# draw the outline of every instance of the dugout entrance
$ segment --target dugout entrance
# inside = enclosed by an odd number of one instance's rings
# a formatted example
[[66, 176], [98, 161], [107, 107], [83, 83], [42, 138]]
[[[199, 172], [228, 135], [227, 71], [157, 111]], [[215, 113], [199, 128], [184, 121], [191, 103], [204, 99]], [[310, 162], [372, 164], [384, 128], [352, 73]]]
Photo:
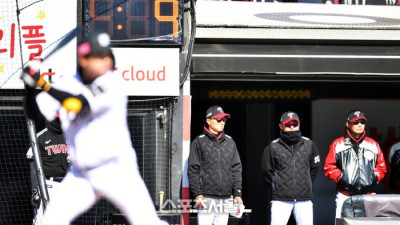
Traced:
[[[367, 40], [340, 40], [259, 40], [197, 37], [194, 50], [191, 75], [192, 115], [191, 135], [192, 139], [198, 135], [204, 125], [204, 113], [210, 105], [219, 105], [232, 116], [226, 126], [226, 132], [233, 137], [238, 146], [243, 166], [243, 188], [245, 206], [252, 209], [250, 224], [268, 224], [269, 213], [268, 204], [270, 197], [267, 192], [260, 166], [260, 160], [264, 149], [268, 143], [279, 136], [278, 121], [280, 116], [284, 111], [293, 110], [299, 114], [302, 121], [301, 128], [303, 136], [314, 138], [319, 148], [323, 164], [331, 141], [335, 138], [343, 134], [344, 118], [347, 112], [354, 108], [363, 108], [372, 119], [367, 132], [384, 146], [388, 136], [388, 130], [394, 127], [397, 136], [399, 117], [393, 120], [391, 124], [381, 120], [391, 110], [400, 113], [400, 95], [397, 90], [400, 86], [400, 70], [398, 64], [400, 53], [399, 41]], [[323, 176], [322, 167], [314, 187], [314, 224], [333, 224], [335, 207], [334, 202], [335, 186]], [[335, 121], [339, 128], [332, 124], [322, 129], [324, 121]], [[387, 193], [386, 189], [380, 184], [376, 193]], [[295, 224], [293, 220], [288, 224]]]
[[[268, 224], [269, 213], [268, 208], [269, 196], [260, 165], [260, 160], [264, 149], [269, 142], [279, 137], [278, 123], [280, 116], [284, 111], [293, 110], [299, 114], [301, 121], [301, 129], [302, 135], [313, 139], [320, 150], [321, 162], [325, 161], [329, 146], [333, 139], [343, 134], [346, 113], [353, 108], [360, 108], [366, 111], [369, 121], [367, 133], [379, 141], [382, 149], [389, 137], [387, 132], [391, 129], [396, 130], [394, 134], [398, 137], [398, 125], [400, 118], [386, 112], [390, 109], [398, 114], [400, 105], [400, 95], [393, 90], [400, 88], [400, 83], [381, 84], [377, 82], [362, 84], [345, 81], [331, 83], [323, 82], [294, 82], [290, 81], [274, 82], [258, 82], [207, 81], [192, 81], [192, 116], [191, 135], [194, 139], [200, 132], [205, 123], [204, 112], [210, 105], [219, 105], [223, 107], [224, 111], [231, 114], [231, 118], [226, 125], [226, 133], [233, 137], [236, 142], [243, 165], [243, 198], [246, 206], [252, 210], [250, 224]], [[335, 189], [334, 184], [324, 177], [322, 167], [314, 186], [314, 219], [316, 224], [330, 224], [334, 217], [335, 203], [334, 199]], [[377, 193], [388, 193], [382, 184], [377, 188]], [[393, 117], [391, 122], [381, 120], [385, 117]], [[231, 98], [223, 97], [223, 92], [230, 94]], [[220, 91], [219, 98], [211, 93]], [[356, 84], [357, 90], [353, 90]]]
[[[398, 139], [400, 104], [400, 94], [396, 91], [400, 86], [400, 70], [397, 65], [400, 57], [399, 27], [393, 23], [399, 19], [392, 10], [397, 11], [397, 8], [368, 7], [368, 8], [305, 4], [269, 4], [228, 2], [198, 2], [197, 33], [192, 62], [190, 82], [192, 101], [191, 138], [196, 138], [204, 125], [204, 113], [210, 105], [219, 105], [232, 116], [226, 126], [226, 131], [236, 141], [243, 164], [243, 188], [245, 206], [252, 209], [250, 224], [269, 224], [269, 198], [263, 178], [260, 163], [262, 153], [268, 143], [279, 136], [278, 122], [281, 114], [288, 110], [295, 110], [300, 115], [302, 135], [313, 138], [319, 148], [323, 164], [332, 139], [343, 135], [345, 114], [353, 108], [362, 108], [371, 119], [369, 120], [367, 134], [376, 139], [384, 148], [392, 137], [391, 130]], [[321, 167], [320, 173], [314, 185], [314, 223], [333, 225], [335, 206], [335, 185], [325, 178]], [[385, 187], [377, 186], [377, 193], [386, 193]], [[359, 22], [365, 19], [371, 21], [364, 23]], [[340, 23], [335, 18], [343, 19]], [[391, 110], [398, 114], [390, 114]], [[383, 119], [391, 117], [391, 121]], [[288, 224], [295, 224], [293, 220]]]

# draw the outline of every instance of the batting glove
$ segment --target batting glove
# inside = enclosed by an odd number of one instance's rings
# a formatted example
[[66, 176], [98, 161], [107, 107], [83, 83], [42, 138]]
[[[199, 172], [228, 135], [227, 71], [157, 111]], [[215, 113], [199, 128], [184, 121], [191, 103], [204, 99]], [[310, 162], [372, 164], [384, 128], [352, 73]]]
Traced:
[[21, 73], [21, 78], [28, 87], [34, 88], [36, 85], [36, 84], [40, 78], [40, 70], [39, 72], [40, 62], [37, 60], [33, 60], [29, 62], [29, 66], [24, 68], [22, 74]]
[[31, 60], [28, 67], [25, 67], [22, 74], [21, 73], [21, 78], [26, 85], [31, 88], [38, 87], [46, 90], [47, 91], [50, 87], [50, 85], [46, 82], [42, 76], [40, 76], [40, 61], [38, 60]]

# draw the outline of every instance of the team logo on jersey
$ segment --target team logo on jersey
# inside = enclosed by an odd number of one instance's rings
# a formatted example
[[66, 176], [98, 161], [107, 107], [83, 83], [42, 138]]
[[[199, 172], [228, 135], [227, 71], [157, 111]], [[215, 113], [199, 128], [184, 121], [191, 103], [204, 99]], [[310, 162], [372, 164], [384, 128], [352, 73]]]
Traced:
[[60, 144], [58, 145], [53, 145], [45, 146], [45, 148], [47, 151], [48, 155], [57, 154], [63, 153], [64, 154], [68, 154], [69, 152], [69, 146], [64, 144]]
[[319, 161], [320, 163], [320, 159], [319, 155], [315, 157], [314, 158], [314, 164], [318, 163]]

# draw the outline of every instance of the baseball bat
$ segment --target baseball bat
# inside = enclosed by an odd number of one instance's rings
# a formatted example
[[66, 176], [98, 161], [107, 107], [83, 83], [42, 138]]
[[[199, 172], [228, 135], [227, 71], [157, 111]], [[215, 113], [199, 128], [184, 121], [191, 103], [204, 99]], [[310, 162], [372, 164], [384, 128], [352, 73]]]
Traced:
[[[37, 61], [39, 60], [31, 60], [28, 66], [23, 69], [23, 73], [21, 74], [21, 78], [25, 83], [31, 87], [34, 87], [37, 81], [30, 76], [39, 71], [40, 65], [40, 64], [51, 56], [56, 52], [67, 44], [80, 33], [81, 29], [82, 29], [81, 26], [77, 26], [72, 30], [65, 35], [57, 45], [54, 49], [53, 49], [44, 57], [43, 57], [41, 62]], [[35, 55], [33, 58], [34, 59]], [[33, 72], [28, 72], [31, 71]]]
[[[49, 58], [52, 55], [67, 44], [81, 32], [82, 28], [83, 27], [79, 25], [66, 34], [57, 45], [53, 50], [52, 50], [43, 58], [42, 62]], [[18, 70], [10, 74], [0, 86], [1, 89], [10, 79], [12, 77], [18, 72]], [[28, 63], [23, 63], [23, 65], [27, 64]], [[23, 76], [20, 78], [25, 79]], [[50, 46], [53, 45], [52, 43]], [[22, 70], [23, 72], [23, 69]]]
[[43, 59], [43, 61], [44, 61], [56, 52], [67, 44], [81, 32], [82, 28], [80, 25], [73, 29], [63, 37], [63, 38], [52, 51], [47, 54]]
[[159, 194], [160, 194], [160, 198], [159, 201], [160, 199], [159, 211], [163, 211], [163, 205], [164, 191], [160, 191]]

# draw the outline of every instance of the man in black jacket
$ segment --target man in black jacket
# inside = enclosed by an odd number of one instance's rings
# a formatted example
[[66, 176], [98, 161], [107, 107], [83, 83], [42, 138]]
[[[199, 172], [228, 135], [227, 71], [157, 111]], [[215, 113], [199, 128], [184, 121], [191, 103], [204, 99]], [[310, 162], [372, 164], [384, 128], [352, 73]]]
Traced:
[[[39, 122], [44, 120], [45, 124], [45, 128], [37, 133], [37, 140], [41, 158], [43, 172], [46, 179], [46, 188], [50, 198], [54, 195], [64, 177], [69, 169], [69, 146], [65, 137], [62, 131], [60, 119], [58, 113], [55, 120], [51, 121], [47, 121], [41, 115], [35, 100], [36, 92], [33, 88], [26, 87], [24, 103], [26, 116], [34, 121]], [[34, 209], [34, 214], [33, 225], [41, 225], [44, 211], [44, 207], [41, 203], [41, 195], [39, 185], [38, 177], [36, 173], [36, 166], [34, 162], [34, 157], [32, 148], [29, 148], [26, 156], [30, 164], [30, 174], [32, 190], [31, 202]]]
[[[50, 198], [53, 196], [69, 168], [69, 146], [63, 132], [62, 132], [60, 119], [58, 113], [53, 121], [48, 121], [40, 114], [38, 106], [35, 99], [36, 95], [36, 92], [34, 88], [26, 87], [24, 102], [25, 111], [27, 118], [31, 119], [37, 122], [44, 121], [45, 123], [45, 128], [36, 134], [38, 144], [39, 152], [41, 159], [43, 172], [46, 179], [46, 188]], [[41, 195], [39, 185], [38, 176], [36, 173], [36, 166], [34, 162], [34, 157], [32, 147], [26, 152], [26, 157], [29, 161], [30, 167], [30, 173], [32, 189], [31, 203], [34, 208], [34, 213], [33, 224], [36, 225], [42, 224], [42, 220], [44, 211], [44, 207], [41, 203]]]
[[[51, 122], [45, 121], [45, 128], [38, 133], [37, 134], [37, 138], [43, 166], [43, 170], [46, 180], [47, 190], [50, 197], [54, 194], [69, 168], [68, 155], [69, 151], [69, 147], [62, 131], [59, 119], [58, 118]], [[32, 148], [28, 148], [27, 157], [30, 161], [30, 170], [32, 189], [32, 195], [31, 202], [35, 209], [35, 216], [33, 224], [38, 225], [42, 223], [41, 219], [42, 219], [44, 208], [41, 202], [39, 191], [39, 186], [36, 173], [36, 168], [33, 161], [33, 155]]]
[[237, 204], [244, 204], [241, 197], [242, 181], [242, 167], [239, 155], [234, 140], [229, 136], [224, 133], [224, 127], [227, 119], [230, 118], [230, 114], [225, 113], [221, 107], [217, 106], [211, 106], [206, 113], [206, 122], [208, 126], [204, 126], [203, 134], [197, 136], [191, 144], [188, 166], [188, 176], [190, 189], [195, 199], [198, 210], [198, 225], [226, 225], [228, 222], [229, 212], [223, 209], [229, 205], [229, 201], [232, 202], [232, 196], [234, 197], [233, 201]]
[[272, 192], [271, 211], [271, 225], [286, 225], [292, 212], [298, 225], [311, 225], [313, 224], [312, 183], [316, 179], [320, 164], [320, 158], [318, 150], [315, 144], [311, 139], [301, 136], [300, 127], [300, 120], [298, 116], [295, 112], [288, 111], [282, 114], [279, 126], [281, 131], [280, 138], [273, 141], [265, 148], [262, 158], [261, 166], [264, 172], [264, 176]]

